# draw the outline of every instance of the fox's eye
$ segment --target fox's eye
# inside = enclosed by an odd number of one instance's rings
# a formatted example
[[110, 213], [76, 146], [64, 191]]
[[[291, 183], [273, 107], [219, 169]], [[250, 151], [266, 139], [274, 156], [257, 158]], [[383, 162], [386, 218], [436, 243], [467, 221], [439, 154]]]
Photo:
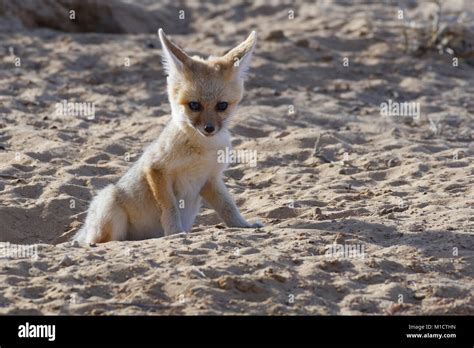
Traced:
[[228, 103], [226, 102], [218, 102], [216, 106], [217, 111], [225, 111], [227, 109], [228, 105]]
[[202, 107], [200, 103], [195, 101], [192, 101], [188, 103], [189, 108], [193, 111], [199, 111], [203, 108]]

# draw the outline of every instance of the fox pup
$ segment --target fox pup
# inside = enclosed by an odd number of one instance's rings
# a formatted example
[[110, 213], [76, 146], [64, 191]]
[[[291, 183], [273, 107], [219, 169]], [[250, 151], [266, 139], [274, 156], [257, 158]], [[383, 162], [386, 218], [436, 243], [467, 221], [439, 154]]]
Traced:
[[230, 119], [235, 112], [243, 95], [244, 87], [243, 81], [256, 43], [256, 33], [252, 32], [246, 40], [223, 56], [205, 59], [195, 56], [191, 57], [168, 39], [161, 28], [159, 34], [163, 52], [163, 61], [167, 76], [167, 90], [172, 113], [171, 119], [157, 140], [150, 145], [139, 159], [115, 185], [111, 184], [102, 190], [91, 202], [84, 225], [74, 238], [81, 243], [101, 243], [116, 240], [134, 240], [159, 237], [190, 231], [201, 204], [201, 197], [214, 209], [227, 226], [249, 228], [262, 227], [259, 222], [249, 223], [242, 216], [223, 182], [222, 175], [227, 165], [217, 161], [217, 152], [231, 147], [230, 135], [227, 128]]

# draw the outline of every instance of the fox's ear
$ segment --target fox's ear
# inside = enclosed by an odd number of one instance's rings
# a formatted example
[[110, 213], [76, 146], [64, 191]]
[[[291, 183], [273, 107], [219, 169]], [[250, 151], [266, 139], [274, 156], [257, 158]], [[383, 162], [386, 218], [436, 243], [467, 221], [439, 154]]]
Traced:
[[169, 77], [177, 73], [181, 73], [186, 65], [189, 65], [192, 59], [181, 49], [169, 40], [162, 29], [160, 28], [158, 32], [163, 51], [163, 62], [165, 70]]
[[225, 54], [224, 58], [228, 63], [233, 65], [236, 72], [239, 77], [243, 77], [247, 74], [250, 64], [251, 57], [256, 44], [257, 38], [256, 32], [253, 30], [246, 40]]

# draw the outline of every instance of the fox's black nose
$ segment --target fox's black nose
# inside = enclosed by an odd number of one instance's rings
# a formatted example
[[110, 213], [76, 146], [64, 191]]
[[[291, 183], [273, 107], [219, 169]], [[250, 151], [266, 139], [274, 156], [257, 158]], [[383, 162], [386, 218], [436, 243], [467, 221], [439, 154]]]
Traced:
[[212, 123], [207, 123], [209, 124], [206, 124], [204, 128], [205, 132], [209, 133], [209, 134], [213, 133], [215, 129], [214, 125], [210, 124]]

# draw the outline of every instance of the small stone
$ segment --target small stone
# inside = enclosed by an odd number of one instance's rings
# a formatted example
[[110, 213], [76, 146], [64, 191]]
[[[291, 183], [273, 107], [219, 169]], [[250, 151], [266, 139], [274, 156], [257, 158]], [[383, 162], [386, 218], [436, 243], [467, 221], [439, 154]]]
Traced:
[[403, 310], [404, 307], [403, 304], [397, 303], [393, 303], [395, 304], [391, 304], [387, 309], [388, 314], [392, 315], [402, 310]]
[[287, 278], [279, 274], [272, 274], [271, 277], [281, 283], [283, 283], [287, 281]]
[[335, 238], [334, 243], [336, 244], [340, 244], [344, 243], [344, 234], [340, 233], [338, 233]]
[[318, 207], [314, 209], [313, 217], [314, 219], [320, 221], [318, 220], [323, 220], [328, 219], [328, 217], [322, 213], [321, 209]]
[[265, 40], [270, 41], [276, 40], [280, 40], [285, 38], [284, 32], [281, 30], [274, 30], [270, 32], [265, 39]]
[[389, 160], [388, 159], [387, 166], [390, 167], [394, 167], [399, 165], [400, 163], [400, 162], [397, 158], [393, 158]]
[[219, 288], [227, 290], [231, 289], [233, 286], [233, 281], [231, 278], [227, 277], [220, 277], [217, 281], [217, 286], [218, 284]]
[[62, 266], [66, 267], [70, 266], [74, 264], [74, 261], [71, 259], [70, 259], [66, 254], [60, 262], [60, 266]]
[[305, 48], [309, 47], [309, 41], [306, 39], [300, 39], [298, 40], [297, 40], [295, 44], [300, 47], [305, 47]]

